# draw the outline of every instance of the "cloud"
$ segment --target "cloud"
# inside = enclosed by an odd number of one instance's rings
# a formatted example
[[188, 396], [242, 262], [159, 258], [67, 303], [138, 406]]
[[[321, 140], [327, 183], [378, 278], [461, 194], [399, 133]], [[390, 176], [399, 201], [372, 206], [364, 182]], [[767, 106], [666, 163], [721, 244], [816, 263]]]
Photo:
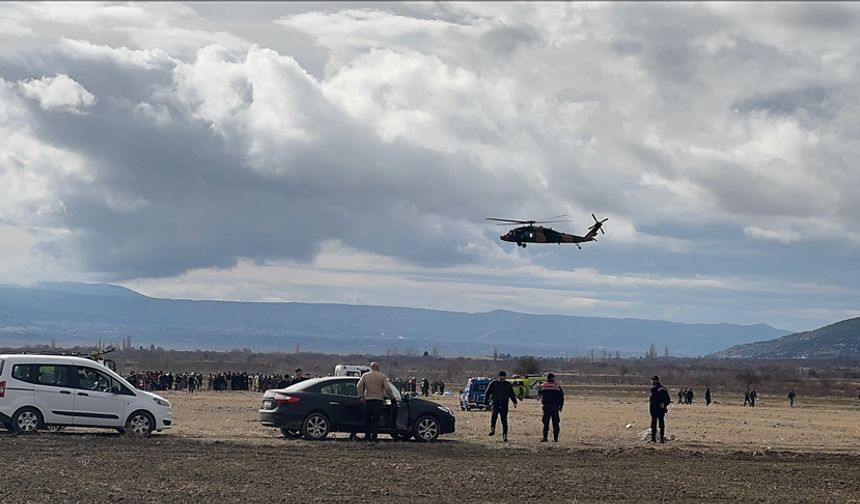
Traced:
[[39, 79], [33, 79], [19, 82], [19, 86], [26, 97], [37, 100], [43, 110], [58, 110], [77, 113], [83, 113], [83, 109], [93, 106], [97, 101], [96, 97], [77, 82], [65, 74], [58, 74], [52, 77], [43, 77]]
[[796, 242], [802, 239], [802, 234], [788, 230], [777, 230], [765, 229], [755, 226], [748, 226], [744, 228], [744, 232], [746, 235], [756, 239], [771, 240], [786, 244]]
[[[17, 194], [0, 203], [4, 222], [29, 230], [33, 249], [78, 260], [75, 270], [102, 279], [164, 278], [192, 271], [274, 262], [313, 264], [333, 240], [391, 267], [477, 270], [488, 263], [520, 268], [537, 263], [570, 281], [601, 290], [584, 272], [595, 271], [629, 289], [660, 283], [650, 276], [689, 280], [694, 291], [731, 290], [712, 280], [765, 272], [782, 285], [821, 275], [838, 284], [859, 280], [847, 263], [860, 244], [857, 159], [860, 103], [856, 82], [860, 53], [851, 36], [858, 20], [846, 6], [679, 4], [412, 4], [365, 6], [287, 4], [210, 16], [220, 5], [124, 4], [0, 4], [0, 19], [12, 19], [29, 35], [9, 38], [0, 53], [4, 139], [0, 176]], [[499, 242], [497, 228], [486, 226], [483, 217], [535, 218], [567, 212], [576, 222], [559, 225], [559, 230], [584, 234], [593, 213], [609, 219], [604, 237], [581, 252], [560, 246], [518, 249]], [[814, 273], [801, 267], [815, 254], [835, 255]], [[550, 296], [517, 289], [519, 306], [528, 295], [552, 305]], [[257, 26], [267, 26], [278, 47], [255, 34]], [[570, 296], [579, 300], [604, 299], [585, 289]], [[743, 286], [744, 293], [762, 293], [760, 286]], [[804, 241], [802, 250], [780, 246]], [[667, 293], [657, 310], [668, 310]], [[578, 271], [572, 279], [558, 271]]]

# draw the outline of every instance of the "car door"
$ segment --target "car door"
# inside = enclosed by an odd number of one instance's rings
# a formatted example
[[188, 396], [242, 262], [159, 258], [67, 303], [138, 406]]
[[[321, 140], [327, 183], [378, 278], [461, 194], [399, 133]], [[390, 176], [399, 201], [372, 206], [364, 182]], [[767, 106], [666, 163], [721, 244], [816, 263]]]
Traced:
[[352, 432], [363, 431], [365, 423], [365, 413], [364, 404], [359, 397], [355, 381], [336, 381], [321, 387], [320, 392], [328, 406], [336, 430]]
[[87, 366], [76, 366], [74, 385], [75, 398], [74, 405], [75, 425], [86, 426], [111, 427], [123, 427], [125, 412], [129, 396], [122, 394], [122, 386], [112, 378], [98, 370]]
[[394, 397], [394, 400], [389, 407], [383, 408], [386, 410], [383, 416], [383, 424], [388, 431], [406, 432], [410, 430], [411, 424], [411, 419], [409, 401], [405, 401], [397, 388], [389, 383], [390, 390]]
[[53, 424], [72, 425], [74, 421], [74, 398], [72, 386], [72, 375], [75, 369], [73, 366], [37, 363], [33, 365], [34, 372], [32, 377], [33, 383], [34, 404], [42, 412], [45, 424]]

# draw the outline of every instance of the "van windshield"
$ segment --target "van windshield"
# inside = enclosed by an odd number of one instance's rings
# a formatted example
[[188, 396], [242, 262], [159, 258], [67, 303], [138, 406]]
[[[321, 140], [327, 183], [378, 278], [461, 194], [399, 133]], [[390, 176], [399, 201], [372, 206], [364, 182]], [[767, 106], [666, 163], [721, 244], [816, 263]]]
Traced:
[[477, 383], [473, 384], [473, 389], [479, 392], [484, 392], [487, 388], [488, 384], [484, 383]]
[[4, 360], [2, 359], [0, 359], [0, 375], [2, 375], [4, 363]]

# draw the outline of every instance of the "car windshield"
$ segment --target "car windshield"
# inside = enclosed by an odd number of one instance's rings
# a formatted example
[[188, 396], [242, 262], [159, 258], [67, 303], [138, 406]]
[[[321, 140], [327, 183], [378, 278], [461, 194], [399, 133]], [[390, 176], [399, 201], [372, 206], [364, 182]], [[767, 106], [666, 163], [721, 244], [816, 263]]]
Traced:
[[475, 383], [477, 384], [473, 384], [473, 388], [477, 391], [479, 392], [483, 392], [487, 389], [487, 384], [485, 383]]
[[2, 375], [3, 368], [4, 364], [4, 360], [2, 359], [0, 359], [0, 375]]

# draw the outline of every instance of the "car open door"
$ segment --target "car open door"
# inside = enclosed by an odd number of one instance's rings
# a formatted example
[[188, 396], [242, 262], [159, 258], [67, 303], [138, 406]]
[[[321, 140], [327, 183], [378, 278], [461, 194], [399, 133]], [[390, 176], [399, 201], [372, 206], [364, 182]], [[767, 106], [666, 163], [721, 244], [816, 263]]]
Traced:
[[410, 414], [409, 401], [405, 400], [397, 388], [389, 384], [390, 389], [395, 399], [383, 408], [383, 425], [386, 430], [400, 432], [409, 432], [411, 424], [410, 419]]

